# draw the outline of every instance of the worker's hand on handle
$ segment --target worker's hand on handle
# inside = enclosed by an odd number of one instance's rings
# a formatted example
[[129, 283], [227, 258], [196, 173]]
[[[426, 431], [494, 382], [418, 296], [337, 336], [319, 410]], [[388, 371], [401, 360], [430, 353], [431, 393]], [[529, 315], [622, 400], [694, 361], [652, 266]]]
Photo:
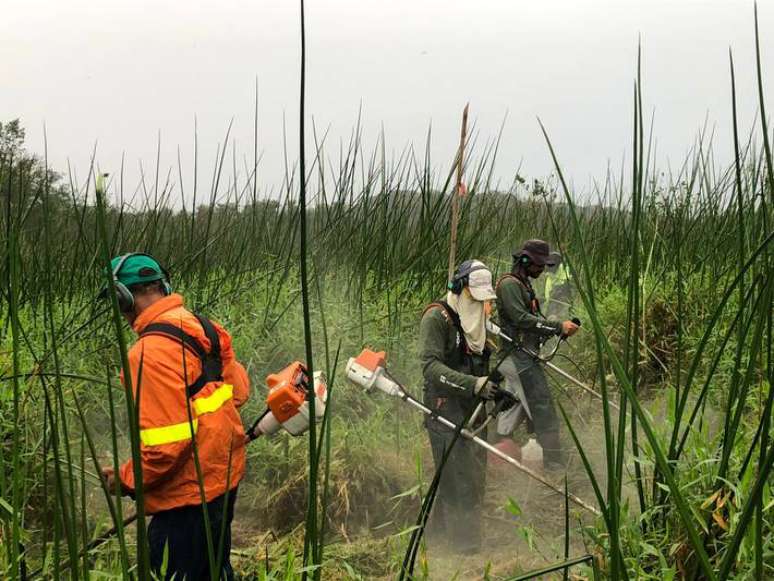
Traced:
[[479, 377], [474, 390], [475, 395], [485, 400], [493, 400], [496, 396], [499, 389], [498, 385], [488, 377]]
[[574, 335], [578, 330], [580, 326], [578, 320], [578, 323], [572, 320], [567, 320], [562, 323], [562, 337], [570, 337]]
[[[117, 494], [117, 496], [129, 496], [134, 498], [134, 494], [132, 490], [126, 488], [121, 480], [117, 477], [113, 468], [111, 467], [102, 468], [101, 474], [103, 482], [111, 494]], [[115, 491], [118, 487], [118, 492]]]
[[494, 400], [496, 405], [495, 409], [497, 413], [506, 411], [512, 408], [518, 401], [517, 397], [504, 389], [500, 388], [497, 392]]
[[[106, 467], [102, 468], [101, 475], [104, 483], [107, 489], [111, 493], [116, 493], [116, 481], [115, 472], [112, 467]], [[119, 495], [120, 497], [123, 488], [119, 485]]]

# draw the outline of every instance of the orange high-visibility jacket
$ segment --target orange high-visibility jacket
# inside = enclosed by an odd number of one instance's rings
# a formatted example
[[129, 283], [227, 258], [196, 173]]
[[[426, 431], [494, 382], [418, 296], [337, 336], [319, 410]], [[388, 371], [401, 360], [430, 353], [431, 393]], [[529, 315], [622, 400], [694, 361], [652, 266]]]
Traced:
[[[139, 422], [145, 510], [152, 513], [183, 506], [201, 504], [201, 494], [193, 455], [192, 435], [195, 439], [207, 502], [234, 488], [243, 477], [245, 465], [245, 432], [237, 409], [249, 398], [249, 379], [243, 366], [236, 360], [230, 336], [222, 327], [213, 322], [220, 341], [223, 369], [223, 380], [208, 383], [190, 399], [191, 423], [189, 417], [186, 386], [194, 383], [202, 372], [200, 359], [177, 341], [168, 337], [150, 334], [142, 337], [132, 346], [128, 354], [132, 377], [132, 386], [136, 399], [139, 385]], [[209, 354], [211, 346], [201, 325], [193, 314], [184, 308], [182, 295], [172, 294], [154, 303], [139, 315], [132, 326], [139, 335], [150, 323], [174, 324], [196, 339]], [[135, 491], [134, 463], [130, 460], [120, 467], [121, 484], [131, 493]]]

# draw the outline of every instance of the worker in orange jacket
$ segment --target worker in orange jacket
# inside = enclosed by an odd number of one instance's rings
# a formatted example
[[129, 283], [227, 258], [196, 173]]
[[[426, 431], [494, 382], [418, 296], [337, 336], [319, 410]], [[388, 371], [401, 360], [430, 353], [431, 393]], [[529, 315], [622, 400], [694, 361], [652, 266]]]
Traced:
[[[249, 398], [249, 379], [243, 366], [236, 360], [230, 335], [219, 325], [189, 311], [183, 306], [183, 296], [171, 292], [168, 273], [154, 258], [145, 254], [131, 253], [114, 258], [111, 264], [120, 310], [139, 337], [128, 353], [132, 387], [139, 410], [139, 429], [144, 509], [153, 516], [148, 528], [151, 569], [161, 578], [196, 580], [210, 578], [209, 553], [202, 506], [202, 494], [206, 501], [215, 560], [221, 563], [220, 578], [232, 580], [233, 574], [229, 560], [233, 512], [237, 489], [245, 468], [245, 432], [237, 409]], [[111, 491], [119, 486], [124, 495], [134, 496], [136, 485], [133, 461], [129, 460], [121, 466], [117, 476], [109, 467], [102, 473]], [[201, 487], [194, 458], [195, 447], [201, 472]], [[161, 571], [166, 549], [166, 571]], [[226, 531], [221, 543], [221, 530]]]

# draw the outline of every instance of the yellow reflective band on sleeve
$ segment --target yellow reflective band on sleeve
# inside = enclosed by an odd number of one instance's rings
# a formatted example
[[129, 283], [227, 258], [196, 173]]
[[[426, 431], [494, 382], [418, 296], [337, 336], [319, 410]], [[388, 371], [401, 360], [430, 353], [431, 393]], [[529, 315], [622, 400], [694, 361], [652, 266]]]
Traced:
[[191, 439], [196, 434], [198, 427], [198, 421], [194, 418], [192, 425], [187, 421], [182, 423], [161, 427], [151, 428], [140, 430], [140, 436], [142, 444], [146, 446], [156, 446]]
[[233, 394], [233, 386], [230, 384], [223, 384], [208, 396], [194, 399], [192, 403], [197, 416], [217, 411], [225, 402], [232, 398]]
[[[146, 446], [156, 446], [191, 439], [198, 431], [198, 420], [194, 419], [192, 423], [193, 431], [188, 421], [182, 423], [161, 427], [150, 428], [139, 431], [142, 444]], [[214, 412], [221, 408], [223, 404], [233, 397], [233, 385], [224, 383], [208, 396], [192, 400], [193, 410], [197, 416]]]

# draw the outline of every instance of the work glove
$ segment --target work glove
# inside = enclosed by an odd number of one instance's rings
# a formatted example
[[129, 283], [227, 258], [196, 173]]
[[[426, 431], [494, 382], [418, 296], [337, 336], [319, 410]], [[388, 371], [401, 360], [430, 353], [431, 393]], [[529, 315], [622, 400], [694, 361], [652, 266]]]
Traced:
[[494, 400], [499, 390], [499, 386], [488, 377], [479, 377], [474, 390], [475, 395], [485, 400]]
[[562, 328], [561, 333], [563, 337], [570, 337], [576, 333], [580, 326], [573, 321], [567, 320], [562, 323]]
[[496, 369], [490, 373], [488, 377], [494, 383], [499, 387], [505, 379], [504, 375], [497, 369]]
[[496, 393], [494, 399], [496, 405], [496, 409], [500, 412], [504, 412], [510, 409], [517, 403], [517, 399], [514, 395], [507, 391], [503, 389], [498, 389]]

